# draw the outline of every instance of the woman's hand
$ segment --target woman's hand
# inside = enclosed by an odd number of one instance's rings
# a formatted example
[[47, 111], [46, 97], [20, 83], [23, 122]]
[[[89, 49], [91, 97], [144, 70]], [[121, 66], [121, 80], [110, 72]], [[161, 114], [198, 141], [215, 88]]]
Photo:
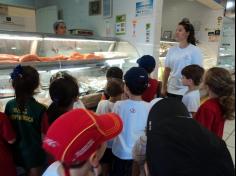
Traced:
[[161, 97], [163, 97], [163, 98], [167, 96], [167, 86], [164, 87], [163, 85], [161, 92]]
[[171, 71], [171, 69], [167, 67], [166, 67], [164, 71], [163, 78], [163, 83], [162, 87], [161, 94], [162, 97], [166, 97], [167, 95], [167, 89], [168, 81]]

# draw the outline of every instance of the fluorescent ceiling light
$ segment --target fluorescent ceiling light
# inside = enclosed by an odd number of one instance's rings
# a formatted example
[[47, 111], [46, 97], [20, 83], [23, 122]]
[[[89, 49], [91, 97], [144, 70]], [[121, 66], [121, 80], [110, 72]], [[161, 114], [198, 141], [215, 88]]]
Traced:
[[38, 37], [23, 36], [17, 36], [5, 34], [0, 34], [0, 39], [11, 40], [24, 40], [29, 41], [42, 40], [42, 38]]
[[230, 9], [234, 7], [235, 6], [235, 2], [231, 1], [228, 1], [226, 7], [228, 9]]
[[109, 41], [95, 40], [85, 39], [87, 40], [83, 39], [79, 39], [65, 38], [59, 38], [47, 37], [43, 39], [46, 41], [64, 41], [79, 42], [86, 42], [87, 44], [87, 42], [102, 43], [114, 43], [114, 41]]

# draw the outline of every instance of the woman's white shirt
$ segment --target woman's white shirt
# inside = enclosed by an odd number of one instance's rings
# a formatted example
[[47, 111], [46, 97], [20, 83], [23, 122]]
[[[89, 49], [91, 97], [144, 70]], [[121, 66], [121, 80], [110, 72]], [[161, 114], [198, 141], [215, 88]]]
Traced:
[[188, 88], [182, 84], [181, 77], [182, 77], [181, 72], [186, 66], [195, 64], [198, 65], [202, 66], [203, 64], [203, 55], [200, 49], [194, 45], [190, 44], [189, 46], [185, 48], [181, 48], [177, 46], [170, 48], [166, 57], [165, 63], [165, 67], [167, 67], [171, 69], [171, 71], [168, 82], [168, 90], [167, 88], [168, 93], [179, 95], [183, 95], [187, 92]]

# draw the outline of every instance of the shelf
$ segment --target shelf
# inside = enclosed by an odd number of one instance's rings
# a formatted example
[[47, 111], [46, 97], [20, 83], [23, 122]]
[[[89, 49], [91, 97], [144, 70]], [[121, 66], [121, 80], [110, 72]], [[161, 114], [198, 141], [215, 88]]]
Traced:
[[18, 65], [21, 64], [22, 66], [29, 65], [33, 66], [41, 70], [48, 70], [59, 69], [74, 68], [78, 68], [78, 66], [85, 67], [89, 66], [90, 67], [95, 66], [99, 66], [106, 65], [106, 61], [119, 60], [123, 59], [127, 59], [127, 57], [117, 57], [113, 58], [97, 59], [82, 60], [76, 61], [64, 61], [46, 62], [28, 62], [9, 64], [0, 64], [0, 70], [7, 70], [12, 69]]

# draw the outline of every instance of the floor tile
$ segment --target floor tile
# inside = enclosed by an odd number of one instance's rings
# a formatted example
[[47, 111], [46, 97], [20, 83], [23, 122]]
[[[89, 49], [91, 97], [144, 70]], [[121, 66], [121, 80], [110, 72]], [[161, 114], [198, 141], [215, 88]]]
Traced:
[[228, 148], [231, 154], [234, 164], [235, 164], [235, 148], [229, 147]]
[[235, 137], [236, 136], [232, 135], [226, 140], [227, 145], [231, 147], [234, 147], [235, 149]]
[[231, 132], [232, 134], [235, 129], [235, 126], [231, 124], [227, 123], [228, 124], [225, 124], [224, 132], [227, 133], [231, 134]]

